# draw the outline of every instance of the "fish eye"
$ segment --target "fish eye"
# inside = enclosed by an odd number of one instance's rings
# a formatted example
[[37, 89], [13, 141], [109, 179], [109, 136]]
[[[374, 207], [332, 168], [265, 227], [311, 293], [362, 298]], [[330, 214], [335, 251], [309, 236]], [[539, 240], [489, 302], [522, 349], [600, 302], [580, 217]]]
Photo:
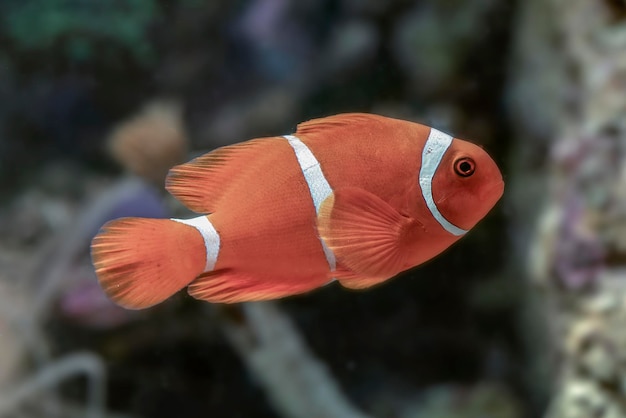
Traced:
[[474, 160], [468, 157], [463, 157], [455, 161], [454, 165], [454, 169], [457, 175], [464, 177], [469, 177], [474, 173], [475, 169], [475, 164]]

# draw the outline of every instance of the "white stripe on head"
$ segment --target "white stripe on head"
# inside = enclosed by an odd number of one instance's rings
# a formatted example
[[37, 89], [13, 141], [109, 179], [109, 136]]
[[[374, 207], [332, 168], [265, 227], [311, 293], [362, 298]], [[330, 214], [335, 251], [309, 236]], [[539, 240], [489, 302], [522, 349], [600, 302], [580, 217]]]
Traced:
[[[309, 189], [310, 194], [312, 198], [316, 213], [319, 213], [320, 206], [324, 200], [332, 194], [332, 189], [325, 177], [322, 171], [319, 163], [308, 147], [298, 138], [292, 135], [285, 135], [284, 138], [287, 139], [293, 149]], [[331, 249], [327, 247], [325, 242], [320, 238], [323, 250], [331, 271], [336, 270], [336, 259]]]
[[445, 153], [451, 144], [453, 139], [450, 135], [446, 134], [435, 129], [431, 128], [429, 136], [424, 146], [419, 177], [419, 182], [424, 200], [425, 200], [428, 208], [433, 216], [445, 230], [454, 235], [459, 236], [468, 232], [454, 225], [444, 218], [444, 217], [439, 211], [433, 198], [432, 191], [432, 180], [441, 161]]
[[218, 256], [220, 248], [220, 236], [209, 220], [207, 215], [185, 220], [172, 218], [171, 220], [177, 222], [185, 224], [195, 228], [200, 232], [204, 241], [206, 252], [206, 263], [204, 272], [212, 271], [214, 269]]

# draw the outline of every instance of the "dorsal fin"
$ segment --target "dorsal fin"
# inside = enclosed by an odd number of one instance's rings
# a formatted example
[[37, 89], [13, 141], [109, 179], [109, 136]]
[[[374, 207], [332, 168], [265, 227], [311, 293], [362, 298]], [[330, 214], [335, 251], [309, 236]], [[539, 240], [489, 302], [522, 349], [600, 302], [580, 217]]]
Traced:
[[254, 165], [264, 158], [268, 158], [273, 144], [282, 140], [278, 137], [271, 137], [252, 140], [220, 148], [196, 158], [189, 162], [174, 167], [170, 170], [166, 179], [166, 189], [192, 211], [205, 214], [215, 212], [221, 197], [230, 186], [233, 180], [246, 171], [252, 169]]
[[316, 133], [322, 131], [330, 130], [334, 129], [347, 127], [354, 128], [354, 124], [377, 123], [382, 123], [386, 120], [390, 119], [378, 115], [363, 113], [345, 113], [326, 117], [309, 120], [298, 125], [296, 135]]

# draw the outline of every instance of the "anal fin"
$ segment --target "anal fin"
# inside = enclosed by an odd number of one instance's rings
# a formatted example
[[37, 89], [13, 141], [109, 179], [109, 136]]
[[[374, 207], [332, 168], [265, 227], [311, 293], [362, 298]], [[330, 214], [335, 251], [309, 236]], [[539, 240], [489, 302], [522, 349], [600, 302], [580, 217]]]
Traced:
[[202, 274], [189, 285], [188, 292], [194, 298], [214, 303], [234, 303], [271, 300], [306, 292], [316, 287], [309, 284], [309, 280], [299, 280], [281, 281], [274, 278], [262, 278], [251, 274], [230, 269], [225, 269]]
[[338, 268], [333, 274], [339, 283], [344, 287], [350, 289], [356, 290], [360, 290], [368, 288], [376, 285], [386, 281], [389, 277], [384, 276], [382, 277], [374, 277], [362, 276], [344, 268]]

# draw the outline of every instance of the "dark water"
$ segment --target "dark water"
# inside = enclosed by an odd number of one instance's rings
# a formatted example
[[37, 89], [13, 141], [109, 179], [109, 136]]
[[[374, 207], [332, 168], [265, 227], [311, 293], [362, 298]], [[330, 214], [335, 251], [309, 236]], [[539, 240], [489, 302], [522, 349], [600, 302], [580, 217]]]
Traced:
[[[171, 150], [196, 153], [250, 138], [289, 133], [299, 121], [346, 111], [373, 112], [428, 124], [484, 146], [506, 174], [511, 130], [506, 118], [504, 94], [515, 11], [510, 2], [432, 0], [419, 2], [396, 0], [387, 2], [339, 0], [290, 2], [286, 0], [226, 1], [60, 1], [4, 1], [0, 7], [0, 246], [1, 299], [0, 322], [0, 365], [22, 365], [0, 374], [0, 387], [14, 388], [37, 381], [39, 374], [67, 356], [87, 351], [104, 374], [80, 370], [53, 378], [1, 411], [8, 416], [247, 417], [290, 417], [270, 393], [296, 383], [286, 380], [271, 388], [227, 334], [232, 327], [247, 326], [245, 310], [206, 305], [181, 294], [162, 305], [142, 312], [125, 311], [111, 304], [98, 289], [88, 254], [88, 242], [102, 222], [120, 216], [168, 216], [184, 213], [163, 191], [162, 175], [171, 164]], [[311, 293], [281, 300], [276, 305], [305, 341], [311, 355], [325, 364], [339, 394], [364, 414], [379, 417], [449, 416], [506, 418], [528, 416], [527, 388], [520, 375], [525, 359], [517, 320], [519, 293], [503, 268], [508, 249], [506, 215], [499, 205], [470, 234], [438, 258], [367, 292], [348, 291], [335, 283]], [[114, 141], [128, 141], [155, 155], [149, 158], [111, 151]], [[88, 396], [93, 381], [104, 383], [104, 402]], [[120, 125], [132, 118], [138, 129], [121, 132]], [[18, 395], [3, 390], [0, 399]], [[129, 180], [129, 170], [143, 180]]]

